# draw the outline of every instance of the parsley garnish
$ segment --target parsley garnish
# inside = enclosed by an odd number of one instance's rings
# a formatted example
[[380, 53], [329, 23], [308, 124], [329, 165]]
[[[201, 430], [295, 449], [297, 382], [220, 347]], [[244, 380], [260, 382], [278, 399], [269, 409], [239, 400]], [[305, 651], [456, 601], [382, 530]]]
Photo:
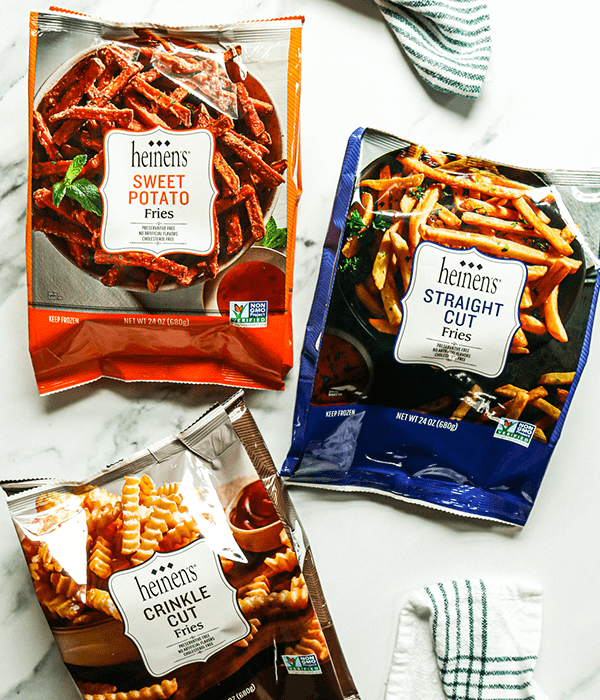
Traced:
[[368, 256], [362, 255], [361, 254], [348, 258], [343, 255], [340, 256], [339, 269], [347, 281], [353, 284], [357, 284], [365, 279], [369, 273], [372, 267], [372, 263], [369, 263]]
[[346, 223], [345, 230], [347, 236], [356, 235], [361, 232], [365, 228], [363, 220], [361, 215], [357, 210], [353, 210], [350, 215]]
[[387, 219], [382, 215], [378, 214], [374, 214], [373, 219], [371, 224], [372, 228], [385, 231], [389, 228], [389, 224]]
[[407, 195], [408, 194], [412, 197], [418, 201], [423, 198], [426, 188], [424, 185], [420, 185], [407, 191]]

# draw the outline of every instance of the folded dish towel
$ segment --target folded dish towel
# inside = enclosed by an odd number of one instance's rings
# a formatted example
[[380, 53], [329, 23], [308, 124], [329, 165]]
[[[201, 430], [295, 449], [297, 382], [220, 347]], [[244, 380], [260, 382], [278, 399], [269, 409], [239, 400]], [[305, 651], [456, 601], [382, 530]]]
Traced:
[[421, 76], [427, 83], [438, 90], [474, 98], [479, 95], [487, 70], [491, 49], [490, 18], [485, 0], [375, 0], [381, 12], [398, 38], [399, 42]]
[[516, 582], [485, 582], [481, 580], [465, 580], [438, 584], [413, 593], [401, 609], [397, 639], [388, 680], [385, 700], [548, 700], [532, 679], [541, 637], [542, 593], [539, 586]]

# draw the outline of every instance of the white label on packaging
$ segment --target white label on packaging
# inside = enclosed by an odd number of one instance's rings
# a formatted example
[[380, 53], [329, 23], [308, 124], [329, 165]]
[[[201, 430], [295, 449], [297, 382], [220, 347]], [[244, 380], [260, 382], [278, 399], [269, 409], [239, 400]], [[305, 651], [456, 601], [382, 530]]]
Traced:
[[104, 143], [105, 175], [100, 190], [103, 197], [103, 211], [101, 235], [101, 247], [109, 253], [144, 252], [158, 256], [177, 252], [201, 255], [208, 255], [215, 247], [215, 233], [213, 219], [213, 206], [218, 193], [213, 176], [214, 137], [205, 129], [178, 131], [155, 128], [154, 130], [140, 133], [120, 130], [109, 130]]
[[237, 590], [226, 580], [218, 557], [203, 540], [197, 540], [183, 548], [169, 553], [157, 552], [143, 564], [117, 572], [109, 578], [109, 591], [121, 615], [124, 625], [124, 632], [136, 645], [149, 673], [158, 677], [190, 663], [204, 661], [225, 647], [247, 636], [251, 629], [240, 608], [236, 598]]
[[415, 250], [410, 287], [402, 300], [403, 317], [394, 352], [396, 361], [405, 363], [428, 364], [447, 369], [466, 369], [491, 378], [498, 376], [503, 370], [514, 334], [520, 325], [519, 314], [520, 301], [527, 277], [526, 267], [521, 261], [491, 258], [474, 248], [463, 250], [450, 249], [431, 242], [423, 242]]

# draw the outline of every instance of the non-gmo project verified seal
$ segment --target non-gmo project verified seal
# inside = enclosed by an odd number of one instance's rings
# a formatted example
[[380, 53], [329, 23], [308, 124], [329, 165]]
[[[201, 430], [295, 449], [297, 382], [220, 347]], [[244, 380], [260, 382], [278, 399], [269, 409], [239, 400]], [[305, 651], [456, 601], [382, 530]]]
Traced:
[[502, 418], [498, 423], [494, 436], [503, 439], [511, 441], [524, 446], [528, 447], [533, 437], [535, 430], [535, 425], [526, 422], [520, 421], [514, 419]]
[[230, 301], [229, 313], [231, 325], [247, 327], [267, 327], [268, 303], [265, 301], [253, 301], [249, 302], [243, 301]]
[[314, 653], [309, 655], [282, 655], [283, 660], [287, 671], [291, 674], [320, 674], [321, 672], [317, 657]]

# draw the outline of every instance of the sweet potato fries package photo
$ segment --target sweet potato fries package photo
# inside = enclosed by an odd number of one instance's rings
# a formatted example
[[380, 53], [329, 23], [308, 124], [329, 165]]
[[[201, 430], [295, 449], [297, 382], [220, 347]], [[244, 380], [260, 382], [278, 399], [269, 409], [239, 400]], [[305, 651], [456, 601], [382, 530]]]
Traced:
[[267, 700], [358, 699], [343, 657], [318, 579], [308, 541], [240, 391], [222, 404], [214, 407], [189, 428], [107, 468], [84, 482], [47, 484], [7, 496], [7, 501], [29, 568], [34, 590], [68, 669], [84, 698], [171, 698], [175, 700], [257, 697]]
[[300, 190], [298, 127], [302, 17], [205, 27], [127, 26], [60, 11], [31, 13], [29, 86], [30, 150], [27, 253], [30, 354], [41, 395], [107, 377], [125, 380], [210, 383], [252, 388], [280, 389], [293, 361], [291, 307], [296, 213]]
[[281, 474], [292, 483], [338, 489], [376, 492], [460, 513], [523, 525], [531, 510], [587, 358], [597, 293], [600, 175], [596, 172], [526, 169], [429, 148], [371, 129], [360, 129], [352, 135], [347, 148], [303, 349], [291, 447]]

